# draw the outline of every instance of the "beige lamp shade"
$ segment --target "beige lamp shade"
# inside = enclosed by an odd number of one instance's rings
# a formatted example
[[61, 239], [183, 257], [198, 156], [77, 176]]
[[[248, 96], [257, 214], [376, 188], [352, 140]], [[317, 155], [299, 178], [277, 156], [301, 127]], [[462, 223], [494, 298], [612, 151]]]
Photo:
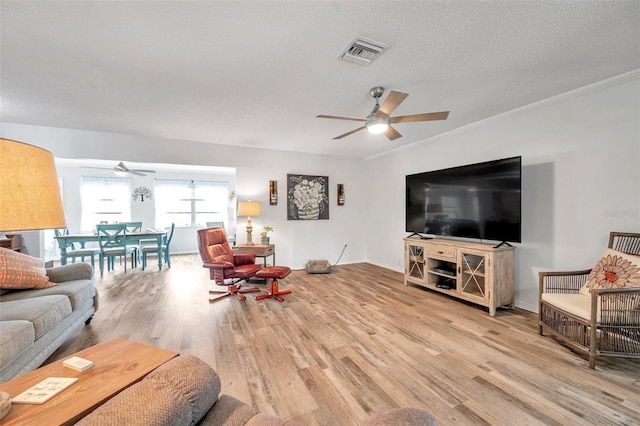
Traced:
[[251, 217], [260, 216], [261, 212], [261, 206], [259, 202], [250, 200], [248, 201], [240, 201], [238, 204], [238, 216], [247, 217], [247, 224], [246, 228], [247, 234], [247, 245], [253, 245], [252, 238], [252, 224]]
[[261, 207], [260, 202], [254, 201], [240, 201], [238, 204], [238, 216], [249, 217], [255, 217], [260, 216], [261, 212]]
[[0, 232], [65, 228], [66, 224], [54, 160], [52, 153], [44, 149], [16, 141], [0, 138]]

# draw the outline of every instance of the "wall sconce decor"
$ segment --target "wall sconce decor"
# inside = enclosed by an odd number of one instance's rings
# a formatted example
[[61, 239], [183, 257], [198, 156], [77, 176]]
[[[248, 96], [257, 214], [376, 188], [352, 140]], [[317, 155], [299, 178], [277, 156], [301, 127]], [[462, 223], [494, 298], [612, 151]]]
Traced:
[[278, 195], [277, 182], [276, 180], [272, 180], [270, 181], [269, 182], [269, 204], [272, 205], [277, 205], [278, 199]]
[[344, 205], [345, 201], [345, 196], [344, 185], [342, 184], [337, 184], [337, 205], [341, 206]]
[[140, 202], [144, 202], [146, 196], [149, 200], [150, 199], [152, 198], [152, 194], [150, 190], [144, 186], [142, 186], [135, 189], [132, 195], [133, 200], [136, 202], [139, 196], [141, 198]]

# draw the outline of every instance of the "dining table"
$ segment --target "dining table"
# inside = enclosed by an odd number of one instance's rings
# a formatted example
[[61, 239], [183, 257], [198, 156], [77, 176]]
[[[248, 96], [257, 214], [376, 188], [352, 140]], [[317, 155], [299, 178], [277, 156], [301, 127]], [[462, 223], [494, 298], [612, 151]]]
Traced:
[[[73, 242], [78, 244], [84, 249], [86, 244], [92, 242], [99, 242], [101, 238], [106, 238], [95, 233], [84, 233], [80, 234], [67, 234], [54, 237], [57, 241], [60, 251], [60, 261], [61, 265], [67, 265], [67, 249]], [[162, 247], [163, 239], [166, 235], [166, 231], [146, 230], [142, 231], [130, 232], [120, 238], [125, 238], [127, 244], [137, 245], [141, 239], [150, 240], [155, 239], [157, 243], [158, 263], [159, 270], [162, 270]]]

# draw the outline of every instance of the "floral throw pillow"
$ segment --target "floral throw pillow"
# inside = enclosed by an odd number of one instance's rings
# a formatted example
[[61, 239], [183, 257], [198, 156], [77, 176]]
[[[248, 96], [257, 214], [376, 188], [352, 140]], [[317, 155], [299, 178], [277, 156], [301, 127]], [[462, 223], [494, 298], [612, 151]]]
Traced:
[[628, 254], [611, 249], [607, 249], [589, 275], [587, 281], [582, 290], [617, 288], [640, 287], [640, 256], [636, 256]]
[[9, 249], [0, 248], [0, 289], [21, 289], [44, 288], [55, 286], [57, 284], [50, 282], [44, 267], [44, 261]]

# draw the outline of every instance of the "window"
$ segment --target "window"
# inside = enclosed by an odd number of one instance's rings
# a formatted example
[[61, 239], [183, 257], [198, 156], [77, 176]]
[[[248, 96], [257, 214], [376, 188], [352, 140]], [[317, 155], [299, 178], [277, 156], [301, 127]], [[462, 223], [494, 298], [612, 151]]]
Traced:
[[155, 179], [154, 184], [155, 188], [156, 228], [169, 227], [173, 222], [177, 226], [204, 226], [207, 222], [216, 221], [222, 221], [228, 224], [228, 182], [220, 182], [184, 180], [173, 180]]
[[[45, 260], [56, 259], [59, 253], [57, 241], [54, 238], [55, 234], [53, 229], [44, 229], [45, 253]], [[63, 179], [64, 178], [58, 176], [58, 181], [60, 192], [61, 199], [64, 205]]]
[[81, 202], [82, 206], [81, 227], [82, 232], [91, 232], [95, 231], [95, 225], [103, 221], [109, 223], [130, 221], [131, 212], [130, 179], [128, 178], [83, 176], [81, 182]]

